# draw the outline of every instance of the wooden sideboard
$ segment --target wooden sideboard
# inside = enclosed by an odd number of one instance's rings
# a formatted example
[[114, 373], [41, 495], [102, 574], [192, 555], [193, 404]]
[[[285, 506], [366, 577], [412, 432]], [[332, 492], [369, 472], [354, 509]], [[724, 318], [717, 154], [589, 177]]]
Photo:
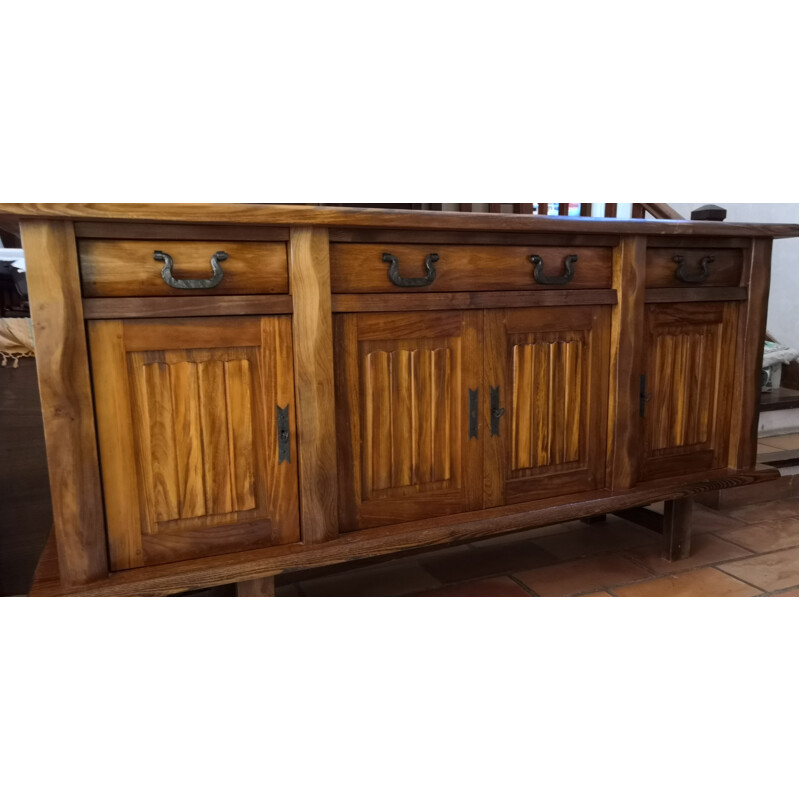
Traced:
[[33, 594], [159, 595], [236, 581], [242, 595], [269, 595], [275, 574], [634, 509], [665, 499], [665, 557], [688, 555], [690, 497], [699, 492], [771, 479], [775, 471], [755, 469], [755, 433], [773, 237], [797, 237], [799, 226], [670, 221], [576, 219], [511, 215], [372, 211], [294, 206], [187, 204], [4, 204], [0, 216], [20, 221], [26, 257], [54, 514], [55, 561], [44, 557]]

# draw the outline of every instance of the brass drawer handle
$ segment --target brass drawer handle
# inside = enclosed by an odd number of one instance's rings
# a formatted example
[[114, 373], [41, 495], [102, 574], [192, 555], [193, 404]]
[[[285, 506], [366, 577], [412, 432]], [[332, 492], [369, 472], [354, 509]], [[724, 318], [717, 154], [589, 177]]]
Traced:
[[673, 256], [673, 261], [678, 264], [675, 274], [678, 279], [687, 283], [703, 283], [708, 279], [710, 272], [708, 265], [715, 260], [713, 256], [705, 256], [699, 260], [700, 274], [691, 275], [686, 272], [686, 261], [684, 256], [680, 255]]
[[564, 262], [565, 272], [560, 276], [555, 276], [551, 277], [544, 274], [543, 259], [537, 255], [531, 255], [530, 260], [534, 266], [534, 278], [537, 283], [544, 285], [563, 285], [568, 283], [574, 278], [574, 267], [578, 259], [578, 255], [571, 255], [566, 257]]
[[384, 253], [381, 260], [389, 264], [388, 271], [388, 276], [391, 282], [398, 287], [409, 288], [414, 288], [427, 286], [432, 284], [436, 278], [436, 270], [434, 265], [440, 258], [438, 254], [434, 253], [429, 254], [425, 259], [425, 271], [426, 273], [424, 278], [405, 278], [400, 276], [398, 259], [390, 253]]
[[227, 260], [229, 256], [223, 251], [218, 251], [211, 257], [210, 261], [213, 273], [211, 278], [207, 279], [181, 280], [174, 278], [172, 272], [174, 264], [172, 257], [167, 253], [160, 251], [154, 251], [153, 259], [164, 263], [161, 273], [164, 282], [169, 286], [176, 289], [209, 289], [214, 288], [220, 284], [224, 276], [220, 262]]

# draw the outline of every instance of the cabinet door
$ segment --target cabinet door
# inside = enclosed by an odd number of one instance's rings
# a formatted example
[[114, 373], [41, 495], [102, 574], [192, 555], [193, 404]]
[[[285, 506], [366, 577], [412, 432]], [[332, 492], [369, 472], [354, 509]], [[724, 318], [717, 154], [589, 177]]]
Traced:
[[[481, 339], [482, 311], [438, 312], [340, 314], [335, 317], [338, 456], [339, 460], [340, 528], [345, 531], [461, 512], [481, 507], [482, 457], [477, 403], [481, 392]], [[470, 401], [473, 409], [473, 424], [470, 432]]]
[[610, 310], [607, 305], [486, 311], [485, 323], [485, 373], [489, 402], [485, 406], [485, 506], [490, 507], [603, 487], [604, 483], [608, 395]]
[[90, 348], [111, 569], [122, 569], [298, 541], [299, 534], [290, 319], [286, 317], [89, 321]]
[[646, 309], [645, 373], [642, 378], [641, 414], [643, 447], [642, 480], [679, 474], [687, 474], [725, 466], [731, 413], [730, 387], [733, 383], [738, 307], [737, 303], [715, 303], [692, 302], [672, 304], [649, 304]]

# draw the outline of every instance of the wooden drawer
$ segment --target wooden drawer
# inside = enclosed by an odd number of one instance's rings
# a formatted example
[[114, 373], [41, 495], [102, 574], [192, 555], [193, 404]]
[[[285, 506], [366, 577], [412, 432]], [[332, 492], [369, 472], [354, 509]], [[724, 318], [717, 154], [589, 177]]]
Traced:
[[[286, 247], [284, 243], [199, 241], [79, 239], [78, 247], [83, 293], [86, 297], [105, 297], [231, 295], [289, 293]], [[217, 286], [202, 288], [174, 288], [166, 283], [161, 273], [166, 261], [153, 258], [157, 250], [173, 260], [173, 276], [177, 280], [209, 281], [213, 275], [211, 260], [221, 250], [228, 258], [218, 260], [224, 276]]]
[[[612, 249], [607, 247], [505, 246], [406, 244], [332, 244], [331, 249], [331, 283], [333, 293], [439, 292], [610, 288], [612, 281]], [[535, 280], [532, 256], [540, 257], [545, 280], [564, 280], [567, 259], [577, 257], [573, 265], [573, 277], [567, 282], [542, 283]], [[396, 259], [395, 283], [389, 273], [395, 266]], [[409, 279], [414, 282], [410, 285], [396, 285]], [[436, 273], [426, 269], [426, 260]]]
[[668, 247], [648, 247], [646, 263], [646, 287], [667, 287], [674, 288], [739, 286], [743, 268], [743, 250], [738, 248], [668, 246]]

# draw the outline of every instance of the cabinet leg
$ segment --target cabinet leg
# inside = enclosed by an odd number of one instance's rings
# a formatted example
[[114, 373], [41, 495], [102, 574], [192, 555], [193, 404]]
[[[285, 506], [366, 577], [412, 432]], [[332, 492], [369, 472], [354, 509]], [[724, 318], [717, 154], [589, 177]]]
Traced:
[[671, 561], [680, 560], [690, 556], [691, 535], [691, 526], [693, 502], [691, 499], [675, 499], [664, 503], [663, 542], [663, 557]]
[[237, 596], [242, 597], [275, 597], [274, 577], [269, 577], [256, 579], [237, 583]]

